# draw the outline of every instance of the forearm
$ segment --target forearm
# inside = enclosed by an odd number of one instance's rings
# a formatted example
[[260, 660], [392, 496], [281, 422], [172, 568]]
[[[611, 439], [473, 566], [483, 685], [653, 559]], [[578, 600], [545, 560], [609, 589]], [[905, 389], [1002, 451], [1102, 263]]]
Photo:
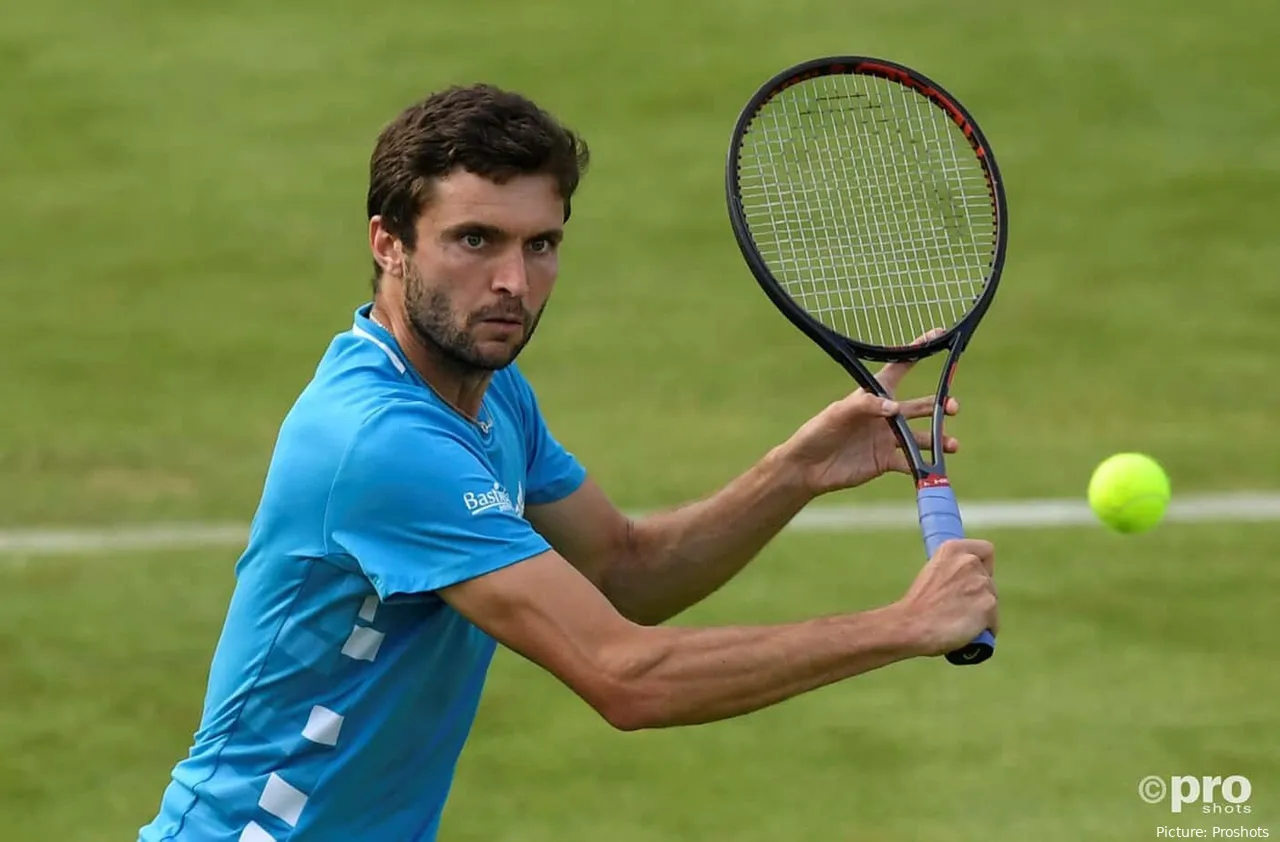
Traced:
[[662, 622], [707, 597], [735, 575], [812, 499], [781, 446], [710, 498], [638, 519], [633, 525], [625, 553], [608, 567], [603, 579], [603, 590], [622, 613], [638, 622], [654, 624]]
[[632, 643], [622, 657], [625, 663], [616, 669], [624, 712], [615, 717], [628, 729], [688, 725], [721, 720], [749, 713], [801, 694], [918, 654], [906, 614], [895, 605], [863, 613], [818, 619], [790, 625], [762, 627], [725, 627], [701, 629], [669, 628], [645, 629], [644, 644]]

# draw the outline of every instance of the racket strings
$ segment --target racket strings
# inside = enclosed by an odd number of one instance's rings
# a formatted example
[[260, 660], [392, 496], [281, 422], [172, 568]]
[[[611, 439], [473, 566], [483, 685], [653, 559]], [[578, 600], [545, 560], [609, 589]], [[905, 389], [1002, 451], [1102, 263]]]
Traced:
[[746, 131], [739, 154], [739, 193], [747, 223], [763, 259], [784, 289], [807, 311], [829, 327], [865, 344], [901, 348], [933, 327], [951, 328], [974, 306], [986, 284], [995, 249], [995, 224], [987, 175], [958, 127], [943, 110], [910, 88], [876, 77], [840, 74], [799, 83], [774, 96]]

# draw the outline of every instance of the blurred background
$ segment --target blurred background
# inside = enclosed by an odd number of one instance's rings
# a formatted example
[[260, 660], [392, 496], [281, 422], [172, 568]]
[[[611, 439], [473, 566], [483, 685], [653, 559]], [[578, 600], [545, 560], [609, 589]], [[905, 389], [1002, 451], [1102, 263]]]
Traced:
[[[949, 465], [961, 501], [1081, 500], [1093, 465], [1116, 450], [1145, 450], [1167, 465], [1177, 497], [1280, 487], [1280, 449], [1275, 445], [1280, 187], [1279, 13], [1270, 4], [1084, 0], [1072, 4], [789, 1], [405, 3], [49, 0], [7, 7], [0, 26], [0, 386], [0, 837], [17, 840], [128, 841], [148, 819], [198, 723], [207, 668], [278, 425], [334, 335], [369, 294], [363, 199], [374, 136], [405, 105], [446, 84], [487, 80], [526, 93], [587, 136], [595, 154], [564, 243], [561, 278], [536, 340], [521, 359], [554, 431], [623, 507], [671, 505], [713, 491], [851, 386], [846, 375], [773, 311], [741, 261], [724, 212], [723, 161], [734, 117], [758, 84], [787, 65], [821, 54], [867, 54], [913, 65], [958, 95], [985, 129], [1007, 180], [1010, 252], [1000, 294], [956, 378], [962, 451]], [[1153, 838], [1157, 825], [1266, 827], [1280, 833], [1280, 668], [1276, 614], [1280, 524], [1215, 518], [1123, 538], [1096, 527], [982, 529], [998, 546], [1003, 632], [996, 660], [968, 671], [932, 661], [907, 663], [726, 723], [660, 732], [617, 734], [553, 678], [501, 651], [447, 812], [443, 840], [1111, 840]], [[746, 573], [678, 623], [771, 622], [870, 607], [899, 597], [924, 559], [917, 530], [786, 531]], [[1250, 777], [1251, 815], [1180, 814], [1138, 799], [1139, 778], [1180, 774]], [[911, 502], [909, 480], [893, 476], [827, 503]], [[160, 527], [174, 534], [119, 540], [82, 530]], [[911, 376], [904, 391], [928, 394], [932, 375]]]

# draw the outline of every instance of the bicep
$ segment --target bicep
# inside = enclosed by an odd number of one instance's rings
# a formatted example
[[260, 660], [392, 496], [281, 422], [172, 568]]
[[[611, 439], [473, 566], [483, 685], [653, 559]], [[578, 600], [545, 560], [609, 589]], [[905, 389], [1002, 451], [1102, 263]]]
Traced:
[[467, 619], [508, 648], [546, 669], [611, 721], [624, 692], [620, 680], [626, 669], [617, 668], [628, 661], [626, 654], [644, 630], [622, 617], [590, 582], [553, 549], [518, 563], [441, 589], [437, 594]]
[[588, 477], [572, 494], [555, 502], [528, 506], [525, 515], [534, 527], [560, 555], [598, 587], [602, 584], [608, 566], [626, 557], [631, 550], [633, 524], [627, 516], [615, 507], [601, 488]]

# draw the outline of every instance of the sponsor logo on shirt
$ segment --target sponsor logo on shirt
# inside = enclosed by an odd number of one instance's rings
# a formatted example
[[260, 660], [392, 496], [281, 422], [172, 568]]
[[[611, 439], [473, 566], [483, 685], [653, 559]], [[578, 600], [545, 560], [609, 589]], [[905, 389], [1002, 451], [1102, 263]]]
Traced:
[[463, 502], [470, 514], [474, 516], [489, 511], [512, 512], [523, 516], [524, 506], [523, 484], [518, 485], [515, 501], [499, 482], [494, 482], [492, 488], [483, 492], [465, 492], [463, 496]]

